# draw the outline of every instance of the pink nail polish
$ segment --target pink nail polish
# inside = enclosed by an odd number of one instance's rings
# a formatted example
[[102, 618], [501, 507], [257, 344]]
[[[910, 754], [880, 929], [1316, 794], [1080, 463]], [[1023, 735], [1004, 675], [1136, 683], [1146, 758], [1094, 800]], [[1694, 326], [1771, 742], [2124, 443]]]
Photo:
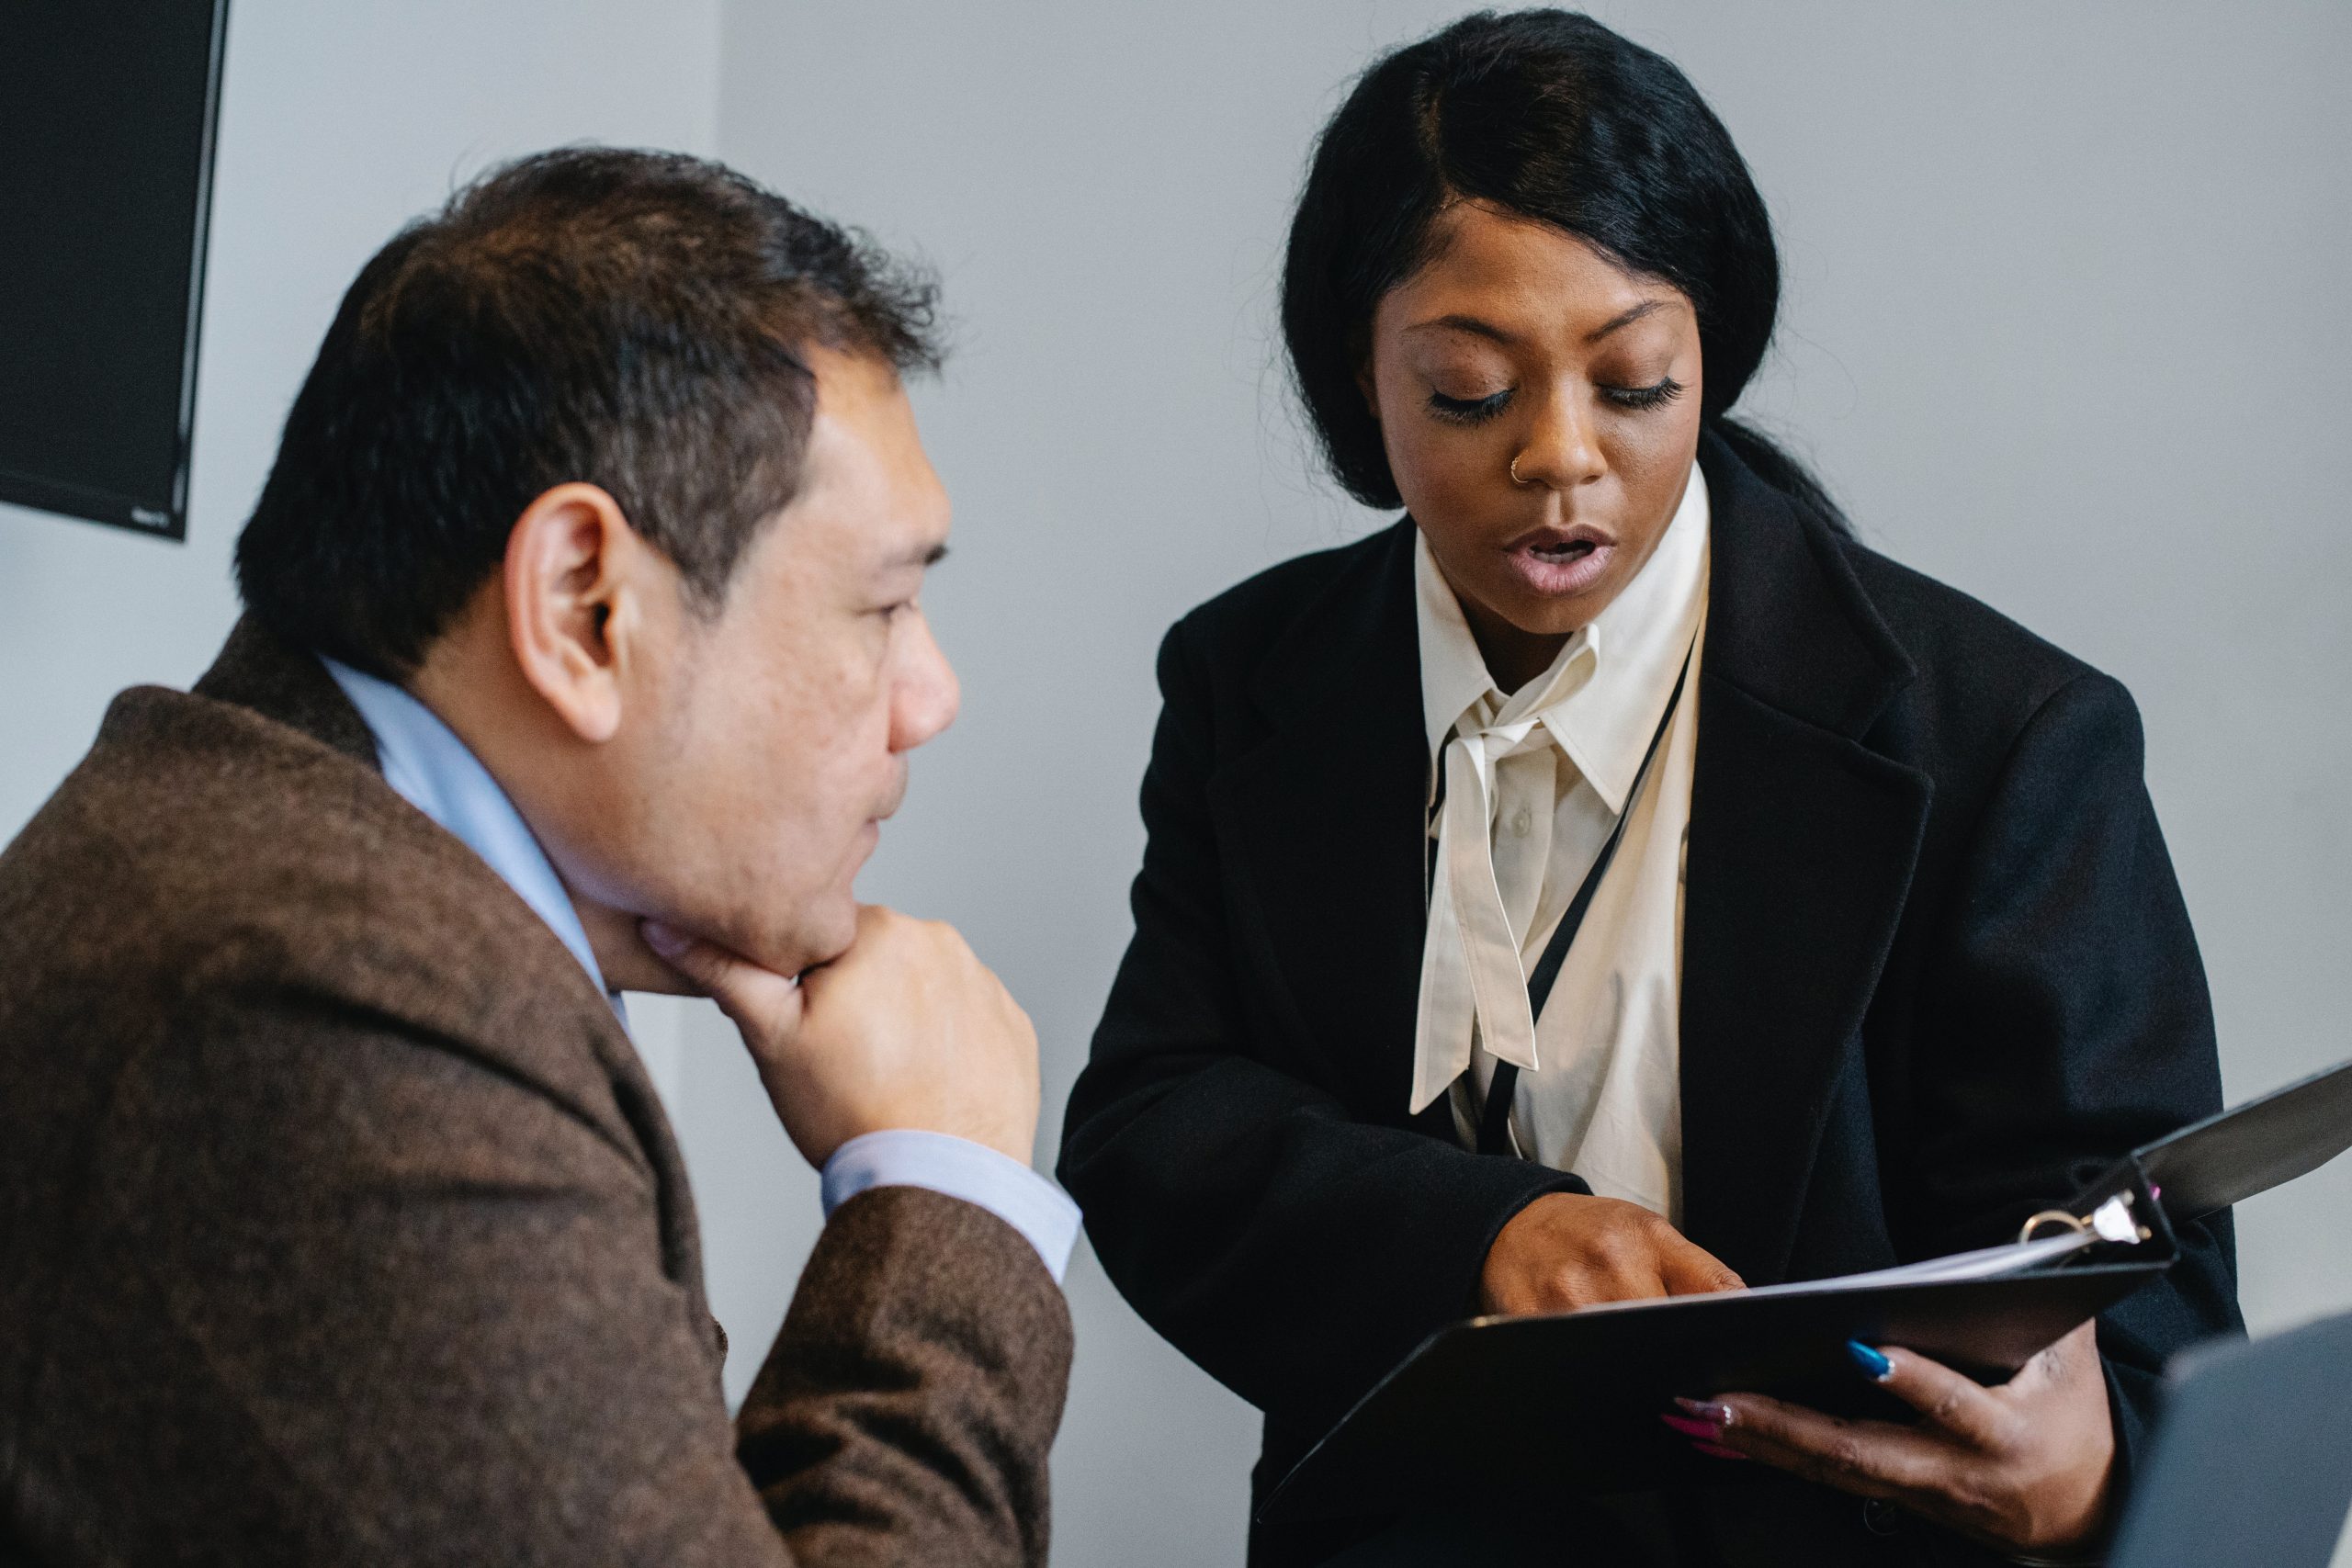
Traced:
[[1664, 1425], [1679, 1435], [1696, 1440], [1711, 1441], [1721, 1435], [1721, 1428], [1713, 1425], [1689, 1417], [1662, 1414], [1660, 1419]]
[[1749, 1456], [1737, 1450], [1712, 1442], [1694, 1440], [1692, 1446], [1697, 1451], [1713, 1458], [1735, 1461], [1746, 1461]]
[[1731, 1426], [1735, 1419], [1735, 1411], [1719, 1402], [1676, 1398], [1675, 1404], [1691, 1416], [1718, 1429]]

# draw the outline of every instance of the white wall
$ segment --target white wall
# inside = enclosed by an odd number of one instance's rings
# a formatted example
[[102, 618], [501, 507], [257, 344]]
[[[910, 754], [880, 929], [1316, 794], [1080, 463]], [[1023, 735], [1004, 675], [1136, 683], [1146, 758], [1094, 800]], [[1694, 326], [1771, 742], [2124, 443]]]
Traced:
[[[1316, 477], [1286, 410], [1270, 319], [1281, 235], [1308, 138], [1368, 54], [1454, 14], [1434, 0], [1144, 5], [749, 0], [233, 0], [188, 542], [184, 547], [0, 507], [0, 838], [17, 829], [85, 748], [109, 695], [126, 683], [193, 679], [233, 619], [228, 549], [266, 471], [285, 408], [349, 276], [396, 226], [493, 158], [580, 138], [709, 151], [940, 265], [963, 346], [919, 404], [959, 512], [957, 550], [929, 598], [967, 692], [960, 725], [925, 756], [865, 890], [962, 925], [1036, 1016], [1046, 1054], [1046, 1150], [1127, 930], [1123, 895], [1141, 846], [1133, 804], [1153, 717], [1150, 652], [1168, 621], [1250, 570], [1371, 525]], [[1791, 0], [1766, 6], [1614, 1], [1600, 13], [1681, 61], [1725, 115], [1776, 210], [1791, 278], [1787, 331], [1760, 400], [1813, 454], [1874, 542], [1977, 593], [2129, 682], [2147, 714], [2151, 778], [2213, 973], [2230, 1092], [2245, 1096], [2352, 1052], [2335, 1021], [2352, 1012], [2352, 841], [2337, 813], [2352, 729], [2333, 685], [2351, 649], [2333, 600], [2348, 561], [2333, 481], [2352, 399], [2352, 319], [2337, 291], [2352, 221], [2352, 12], [2333, 4], [1980, 6], [1939, 10]], [[1057, 1472], [1057, 1561], [1069, 1566], [1238, 1562], [1253, 1416], [1140, 1325], [1082, 1251], [1070, 1280], [1081, 1346]], [[635, 1006], [695, 1167], [715, 1301], [740, 1348], [728, 1381], [741, 1393], [816, 1231], [814, 1184], [777, 1132], [735, 1043], [707, 1008]], [[2245, 1306], [2258, 1328], [2352, 1304], [2352, 1161], [2245, 1208]]]

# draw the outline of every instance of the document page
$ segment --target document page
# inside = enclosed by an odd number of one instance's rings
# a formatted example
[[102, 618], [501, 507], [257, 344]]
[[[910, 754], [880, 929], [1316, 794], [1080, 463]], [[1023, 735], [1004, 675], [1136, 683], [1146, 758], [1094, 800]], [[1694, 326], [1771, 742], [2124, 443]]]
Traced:
[[[1850, 1291], [2003, 1278], [2032, 1271], [2100, 1242], [2098, 1234], [2069, 1232], [2019, 1243], [2009, 1243], [1871, 1272], [1755, 1288], [1741, 1293], [1758, 1296]], [[1692, 1300], [1686, 1296], [1601, 1304], [1579, 1309], [1585, 1313], [1641, 1309]]]

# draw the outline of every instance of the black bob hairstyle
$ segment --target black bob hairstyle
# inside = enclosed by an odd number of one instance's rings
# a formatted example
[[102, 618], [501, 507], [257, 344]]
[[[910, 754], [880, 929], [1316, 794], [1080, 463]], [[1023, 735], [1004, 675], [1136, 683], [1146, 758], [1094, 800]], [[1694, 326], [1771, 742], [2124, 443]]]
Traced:
[[1358, 81], [1318, 140], [1288, 240], [1281, 312], [1295, 382], [1335, 478], [1354, 498], [1379, 509], [1402, 504], [1377, 425], [1359, 387], [1379, 300], [1428, 261], [1435, 220], [1449, 203], [1472, 198], [1550, 224], [1589, 243], [1632, 271], [1668, 282], [1693, 304], [1704, 364], [1702, 419], [1759, 476], [1843, 528], [1840, 513], [1803, 466], [1761, 435], [1725, 416], [1761, 361], [1773, 331], [1780, 272], [1766, 208], [1729, 134], [1678, 66], [1579, 13], [1545, 9], [1472, 15], [1377, 60]]
[[387, 679], [402, 680], [499, 565], [516, 518], [536, 496], [567, 480], [594, 483], [612, 494], [634, 529], [678, 567], [694, 607], [715, 610], [749, 541], [801, 488], [817, 392], [805, 351], [812, 344], [879, 356], [902, 370], [936, 364], [932, 285], [864, 242], [718, 164], [671, 153], [577, 146], [498, 166], [390, 240], [364, 267], [345, 298], [288, 416], [274, 467], [236, 548], [237, 581], [249, 613], [281, 637]]

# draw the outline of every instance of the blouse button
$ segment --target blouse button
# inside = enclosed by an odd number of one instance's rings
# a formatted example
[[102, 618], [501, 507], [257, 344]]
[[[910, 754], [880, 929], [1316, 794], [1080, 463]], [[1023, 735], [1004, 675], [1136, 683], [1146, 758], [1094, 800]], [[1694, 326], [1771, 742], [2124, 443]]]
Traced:
[[1515, 836], [1525, 837], [1530, 831], [1532, 825], [1532, 813], [1526, 807], [1521, 807], [1511, 819], [1511, 828]]

